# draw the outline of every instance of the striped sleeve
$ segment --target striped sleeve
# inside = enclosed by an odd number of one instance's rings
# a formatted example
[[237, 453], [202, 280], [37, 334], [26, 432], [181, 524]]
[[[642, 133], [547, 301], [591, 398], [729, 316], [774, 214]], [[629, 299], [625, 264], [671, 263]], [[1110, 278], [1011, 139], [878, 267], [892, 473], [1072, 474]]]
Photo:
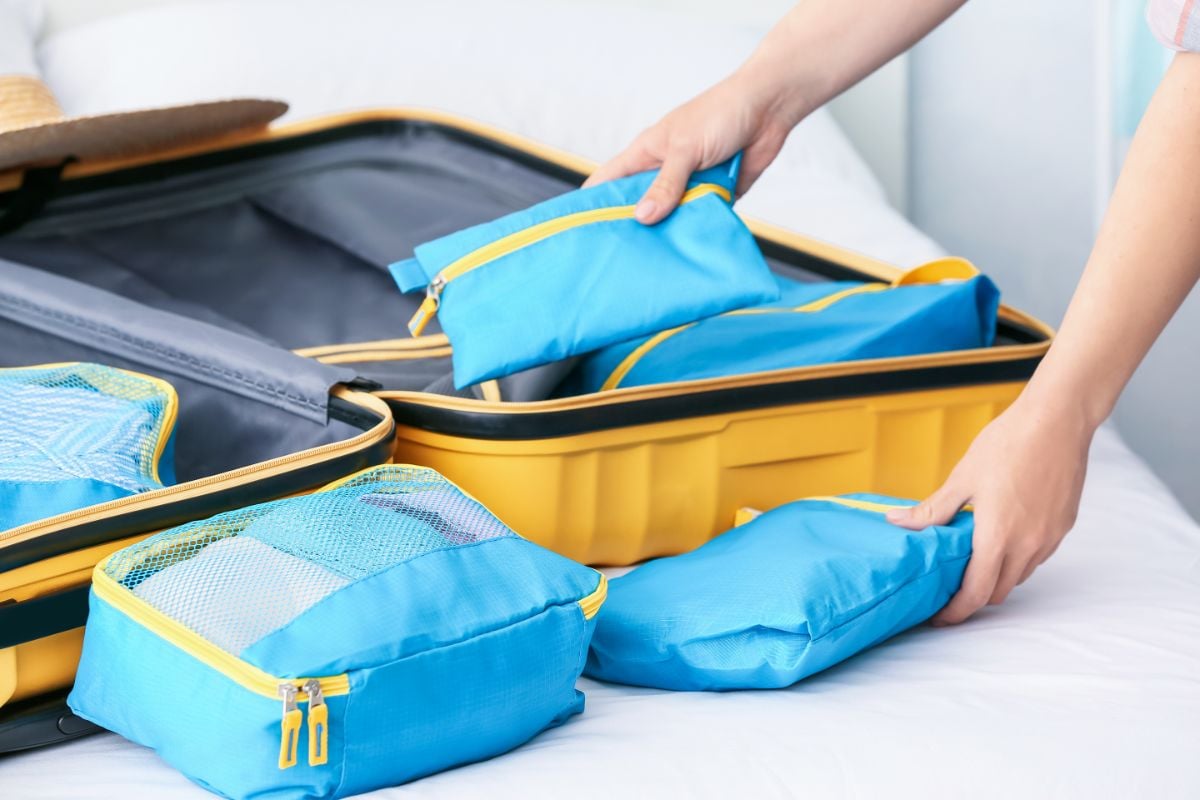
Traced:
[[1146, 12], [1147, 21], [1155, 36], [1166, 46], [1179, 51], [1200, 51], [1200, 3], [1195, 0], [1149, 0]]

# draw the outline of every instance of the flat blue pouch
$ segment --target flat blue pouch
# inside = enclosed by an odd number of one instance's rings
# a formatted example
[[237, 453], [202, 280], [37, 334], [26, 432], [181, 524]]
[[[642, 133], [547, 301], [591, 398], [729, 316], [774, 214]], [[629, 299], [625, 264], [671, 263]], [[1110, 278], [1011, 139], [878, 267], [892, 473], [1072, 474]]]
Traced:
[[993, 283], [963, 259], [947, 258], [915, 268], [891, 283], [842, 282], [802, 283], [780, 277], [781, 300], [754, 308], [738, 310], [603, 348], [582, 358], [556, 391], [566, 396], [640, 385], [710, 378], [839, 362], [988, 347], [993, 342], [1000, 295]]
[[890, 508], [912, 502], [860, 494], [796, 501], [766, 513], [687, 554], [652, 561], [611, 582], [608, 598], [597, 625], [585, 673], [600, 680], [677, 690], [766, 689], [784, 687], [831, 666], [931, 617], [958, 589], [971, 551], [973, 514], [962, 511], [947, 525], [912, 531], [888, 524], [883, 514]]
[[452, 362], [456, 387], [460, 388], [566, 358], [666, 328], [779, 298], [777, 286], [751, 233], [732, 209], [732, 194], [741, 157], [693, 175], [681, 205], [663, 222], [648, 227], [634, 220], [634, 206], [657, 174], [646, 172], [585, 189], [576, 190], [499, 219], [418, 246], [410, 260], [391, 265], [392, 273], [404, 293], [427, 286], [427, 298], [408, 327], [418, 336], [435, 312], [453, 347]]
[[359, 473], [312, 494], [261, 504], [162, 532], [106, 558], [95, 569], [81, 664], [68, 704], [79, 715], [148, 747], [203, 787], [232, 798], [329, 798], [358, 794], [508, 751], [583, 710], [584, 696], [575, 687], [606, 586], [603, 575], [520, 538], [483, 507], [430, 468], [385, 465]]
[[174, 481], [172, 443], [177, 401], [174, 389], [163, 380], [95, 364], [69, 363], [0, 370], [0, 531], [73, 510], [161, 487]]

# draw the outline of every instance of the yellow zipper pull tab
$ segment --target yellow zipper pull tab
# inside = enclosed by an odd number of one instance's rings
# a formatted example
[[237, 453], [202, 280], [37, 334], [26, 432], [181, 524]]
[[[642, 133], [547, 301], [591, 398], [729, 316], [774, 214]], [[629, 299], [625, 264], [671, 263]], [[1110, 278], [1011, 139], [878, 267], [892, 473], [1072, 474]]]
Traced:
[[440, 296], [447, 282], [443, 274], [437, 274], [427, 288], [426, 297], [408, 323], [408, 329], [413, 337], [420, 336], [432, 318], [436, 314], [440, 304]]
[[294, 684], [288, 682], [279, 684], [278, 692], [283, 701], [283, 710], [281, 724], [281, 742], [278, 766], [281, 770], [295, 766], [297, 759], [298, 738], [302, 722], [302, 713], [297, 704], [297, 698], [298, 690]]
[[327, 750], [328, 746], [328, 710], [319, 680], [310, 678], [304, 685], [304, 690], [308, 696], [308, 762], [310, 766], [317, 766], [326, 764], [328, 760]]

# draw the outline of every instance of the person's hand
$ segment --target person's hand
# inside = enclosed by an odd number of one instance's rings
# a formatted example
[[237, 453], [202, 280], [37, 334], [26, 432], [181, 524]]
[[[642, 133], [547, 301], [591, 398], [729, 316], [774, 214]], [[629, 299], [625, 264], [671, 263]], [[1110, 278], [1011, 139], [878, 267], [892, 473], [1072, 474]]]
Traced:
[[739, 72], [672, 111], [640, 135], [621, 153], [597, 169], [585, 183], [585, 187], [659, 167], [661, 171], [638, 203], [635, 212], [636, 219], [645, 224], [653, 224], [665, 218], [678, 204], [693, 172], [716, 165], [744, 150], [736, 194], [742, 195], [777, 156], [788, 134], [798, 121], [795, 111], [785, 111], [777, 98], [777, 93], [768, 83]]
[[888, 520], [910, 530], [946, 523], [967, 503], [974, 504], [975, 522], [972, 553], [960, 589], [931, 622], [936, 625], [960, 623], [985, 605], [1002, 603], [1015, 586], [1025, 581], [1055, 550], [1076, 520], [1093, 428], [1069, 409], [1056, 409], [1024, 395], [980, 433], [942, 487], [917, 506], [888, 513]]

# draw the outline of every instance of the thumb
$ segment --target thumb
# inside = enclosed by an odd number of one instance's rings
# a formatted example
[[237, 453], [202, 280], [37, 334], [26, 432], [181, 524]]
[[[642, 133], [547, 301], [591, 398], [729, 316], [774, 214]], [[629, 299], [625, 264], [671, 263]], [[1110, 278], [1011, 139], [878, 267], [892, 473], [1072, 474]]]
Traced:
[[668, 216], [679, 203], [686, 189], [689, 178], [698, 164], [698, 160], [689, 154], [680, 152], [668, 153], [656, 177], [636, 206], [635, 216], [638, 221], [647, 225], [655, 224]]
[[953, 483], [948, 482], [916, 506], [893, 509], [887, 512], [886, 517], [889, 522], [898, 526], [914, 530], [919, 530], [935, 525], [942, 525], [948, 523], [969, 499], [969, 493], [959, 490]]

